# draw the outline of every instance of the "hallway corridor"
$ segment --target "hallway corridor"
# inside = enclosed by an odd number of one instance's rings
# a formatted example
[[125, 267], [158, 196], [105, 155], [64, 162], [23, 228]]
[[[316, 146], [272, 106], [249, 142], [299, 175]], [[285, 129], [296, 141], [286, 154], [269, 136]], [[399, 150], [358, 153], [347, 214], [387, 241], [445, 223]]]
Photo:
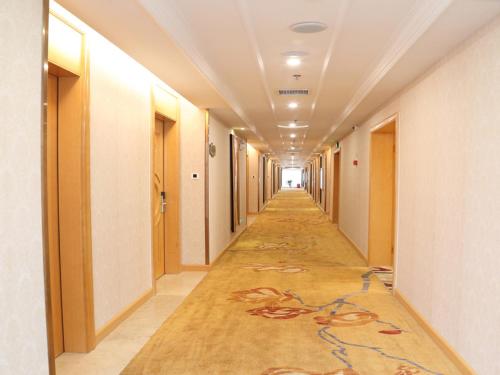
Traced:
[[460, 374], [423, 330], [365, 265], [365, 261], [303, 191], [288, 191], [278, 193], [256, 220], [220, 258], [205, 278], [194, 290], [177, 310], [162, 326], [124, 371], [124, 375], [149, 374], [302, 374], [316, 375], [327, 374], [362, 375]]

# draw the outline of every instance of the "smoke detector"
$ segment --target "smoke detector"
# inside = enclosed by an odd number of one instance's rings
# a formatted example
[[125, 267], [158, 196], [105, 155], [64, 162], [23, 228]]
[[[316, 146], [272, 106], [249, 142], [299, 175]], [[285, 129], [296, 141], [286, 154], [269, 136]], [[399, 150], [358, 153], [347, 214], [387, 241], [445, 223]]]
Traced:
[[312, 21], [309, 21], [305, 22], [301, 22], [293, 24], [290, 26], [290, 30], [297, 33], [318, 33], [324, 31], [327, 27], [327, 25], [321, 22]]
[[286, 51], [280, 54], [283, 56], [288, 57], [303, 57], [308, 55], [308, 52], [304, 51]]

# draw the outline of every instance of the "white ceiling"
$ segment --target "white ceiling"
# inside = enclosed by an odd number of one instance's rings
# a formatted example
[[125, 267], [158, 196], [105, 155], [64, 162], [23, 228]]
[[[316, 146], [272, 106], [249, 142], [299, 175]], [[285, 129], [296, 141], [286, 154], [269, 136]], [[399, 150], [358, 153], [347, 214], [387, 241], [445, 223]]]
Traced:
[[[290, 165], [291, 146], [296, 148], [295, 164], [299, 164], [326, 142], [333, 142], [346, 134], [352, 125], [359, 122], [433, 65], [476, 30], [500, 13], [500, 1], [494, 0], [222, 0], [85, 0], [61, 0], [62, 4], [155, 73], [196, 105], [211, 109], [212, 113], [232, 127], [245, 127], [249, 141], [264, 149], [274, 152], [284, 165]], [[297, 34], [288, 29], [290, 25], [302, 21], [321, 21], [329, 26], [324, 32], [313, 34]], [[288, 67], [283, 52], [302, 51], [306, 53], [299, 67]], [[280, 97], [276, 91], [282, 89], [309, 89], [309, 96]], [[283, 129], [276, 126], [294, 121], [310, 126], [306, 129]], [[296, 101], [300, 106], [293, 111], [286, 106], [291, 101]], [[302, 74], [302, 79], [292, 78], [293, 74]], [[297, 135], [293, 141], [289, 136], [292, 132]]]

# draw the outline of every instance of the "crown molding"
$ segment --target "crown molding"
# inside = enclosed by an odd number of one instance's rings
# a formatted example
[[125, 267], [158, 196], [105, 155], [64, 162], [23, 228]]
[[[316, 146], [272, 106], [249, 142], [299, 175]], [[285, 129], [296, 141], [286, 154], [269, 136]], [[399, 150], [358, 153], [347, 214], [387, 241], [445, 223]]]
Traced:
[[370, 73], [358, 88], [340, 115], [334, 122], [329, 132], [323, 139], [317, 147], [321, 146], [343, 123], [358, 107], [362, 102], [376, 86], [408, 51], [436, 21], [453, 2], [455, 0], [421, 0], [416, 5], [408, 17], [402, 21], [403, 28], [397, 32], [393, 41], [389, 45], [386, 51]]
[[276, 120], [275, 103], [273, 102], [271, 91], [268, 84], [267, 76], [265, 66], [256, 36], [255, 31], [253, 24], [247, 4], [245, 0], [237, 0], [238, 10], [243, 21], [243, 23], [246, 33], [254, 52], [256, 56], [257, 63], [259, 68], [260, 77], [274, 117], [275, 122]]
[[321, 71], [315, 96], [311, 107], [310, 118], [313, 118], [319, 96], [323, 87], [326, 74], [334, 53], [336, 44], [341, 31], [343, 26], [349, 3], [348, 0], [342, 0], [340, 3], [336, 18], [333, 23], [334, 27], [327, 50], [325, 56]]
[[171, 38], [192, 62], [197, 69], [205, 76], [216, 92], [218, 92], [228, 105], [257, 137], [262, 140], [264, 139], [258, 132], [250, 119], [246, 114], [239, 104], [235, 95], [208, 63], [200, 51], [199, 45], [190, 30], [184, 16], [177, 6], [175, 0], [165, 0], [161, 2], [153, 0], [138, 0], [139, 4], [144, 8], [161, 28], [168, 33]]

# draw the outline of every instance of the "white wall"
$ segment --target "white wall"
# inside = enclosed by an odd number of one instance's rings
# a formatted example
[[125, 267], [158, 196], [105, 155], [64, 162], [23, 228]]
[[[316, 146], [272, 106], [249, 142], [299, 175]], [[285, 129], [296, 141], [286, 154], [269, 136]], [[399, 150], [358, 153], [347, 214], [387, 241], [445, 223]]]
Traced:
[[[496, 156], [500, 142], [500, 64], [500, 20], [496, 22], [457, 51], [391, 103], [374, 115], [357, 131], [342, 141], [342, 164], [340, 226], [363, 251], [367, 252], [369, 130], [387, 116], [399, 112], [399, 191], [397, 257], [397, 288], [447, 341], [452, 345], [479, 374], [500, 374], [500, 362], [498, 362], [500, 293], [498, 294], [500, 261], [498, 254], [500, 203], [499, 195], [500, 177], [500, 164]], [[358, 168], [351, 166], [354, 158], [361, 160]]]
[[[209, 200], [210, 262], [213, 263], [222, 252], [245, 226], [240, 224], [235, 233], [231, 233], [231, 213], [230, 190], [231, 179], [230, 178], [230, 152], [229, 137], [232, 130], [219, 120], [213, 116], [209, 116], [209, 142], [215, 144], [216, 148], [216, 157], [209, 157]], [[239, 167], [242, 177], [246, 176], [246, 161], [244, 157], [245, 152], [240, 152]], [[245, 192], [246, 179], [241, 180], [242, 188], [241, 192]], [[241, 215], [245, 215], [244, 211]]]
[[266, 192], [266, 201], [271, 199], [272, 197], [272, 183], [273, 185], [272, 176], [272, 161], [269, 159], [267, 159], [266, 166], [266, 184], [265, 188]]
[[250, 143], [247, 146], [248, 161], [248, 165], [249, 171], [248, 176], [249, 180], [248, 185], [248, 195], [249, 193], [248, 202], [248, 211], [251, 213], [258, 213], [259, 185], [259, 159], [260, 153]]
[[216, 146], [216, 156], [209, 158], [209, 199], [210, 261], [213, 262], [229, 243], [232, 237], [230, 226], [230, 217], [231, 213], [230, 204], [230, 150], [229, 141], [230, 129], [212, 115], [209, 119], [209, 142]]
[[[181, 156], [180, 160], [181, 166], [180, 170], [181, 176], [181, 237], [182, 263], [188, 265], [205, 264], [205, 111], [198, 108], [186, 100], [181, 98], [180, 124], [181, 142], [180, 148]], [[192, 173], [198, 173], [199, 180], [192, 179]]]
[[325, 152], [326, 168], [326, 182], [327, 184], [325, 192], [326, 196], [326, 214], [327, 212], [331, 218], [333, 203], [333, 172], [334, 174], [333, 155], [334, 150], [332, 146]]
[[91, 57], [90, 75], [90, 151], [92, 234], [92, 251], [93, 255], [95, 323], [97, 331], [119, 313], [151, 288], [151, 200], [150, 196], [151, 164], [150, 148], [151, 108], [151, 78], [146, 70], [116, 47], [100, 37], [90, 34], [88, 39]]
[[48, 374], [48, 356], [47, 351], [42, 240], [41, 185], [42, 99], [42, 2], [31, 0], [1, 0], [0, 5], [0, 23], [1, 27], [0, 48], [0, 71], [2, 75], [0, 87], [0, 203], [0, 317], [0, 374], [9, 375]]
[[258, 168], [258, 173], [259, 179], [258, 184], [259, 182], [259, 187], [258, 192], [259, 192], [258, 196], [259, 204], [259, 211], [263, 209], [264, 201], [265, 200], [264, 193], [264, 185], [263, 187], [264, 179], [264, 171], [263, 167], [264, 163], [264, 157], [261, 155], [259, 155]]
[[239, 220], [240, 225], [246, 225], [247, 215], [247, 159], [247, 142], [241, 144], [238, 154], [238, 175], [240, 187], [239, 206], [240, 215]]
[[[101, 329], [117, 315], [152, 288], [151, 249], [151, 122], [152, 106], [151, 89], [153, 85], [160, 82], [150, 72], [112, 44], [90, 29], [87, 35], [90, 57], [90, 149], [92, 235], [94, 300], [96, 330]], [[204, 240], [204, 157], [205, 111], [199, 109], [172, 91], [179, 98], [180, 148], [181, 177], [180, 184], [180, 242], [182, 262], [188, 264], [203, 264], [205, 251]], [[191, 179], [191, 172], [199, 173], [200, 180]]]

